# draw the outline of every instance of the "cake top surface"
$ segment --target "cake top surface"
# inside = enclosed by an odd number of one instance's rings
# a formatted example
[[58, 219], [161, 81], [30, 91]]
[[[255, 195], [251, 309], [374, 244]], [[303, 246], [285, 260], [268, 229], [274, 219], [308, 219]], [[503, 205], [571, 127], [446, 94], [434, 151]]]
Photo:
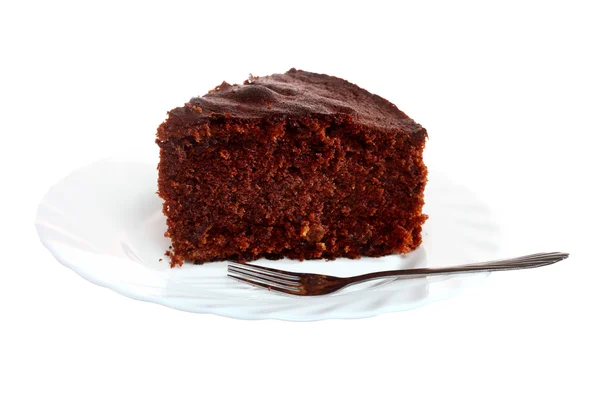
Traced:
[[225, 115], [235, 118], [257, 118], [281, 116], [298, 117], [316, 115], [349, 115], [358, 123], [379, 128], [404, 128], [416, 124], [392, 103], [345, 80], [327, 75], [308, 72], [292, 68], [284, 74], [275, 74], [263, 77], [251, 77], [241, 85], [224, 82], [203, 96], [193, 98], [183, 107], [178, 107], [170, 112], [171, 117], [177, 117], [189, 122], [204, 119], [216, 115]]

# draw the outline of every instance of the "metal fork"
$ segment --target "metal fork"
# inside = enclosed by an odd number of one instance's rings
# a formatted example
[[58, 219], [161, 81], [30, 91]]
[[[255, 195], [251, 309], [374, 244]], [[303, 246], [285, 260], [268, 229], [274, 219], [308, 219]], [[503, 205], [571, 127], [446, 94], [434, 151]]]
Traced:
[[242, 282], [266, 289], [291, 295], [304, 296], [314, 296], [330, 294], [350, 285], [372, 280], [393, 277], [423, 277], [427, 276], [499, 271], [535, 268], [552, 264], [567, 258], [570, 254], [557, 252], [550, 253], [538, 253], [520, 257], [479, 263], [440, 268], [420, 268], [404, 270], [393, 270], [369, 273], [350, 277], [340, 277], [311, 273], [298, 273], [242, 263], [228, 262], [228, 276]]

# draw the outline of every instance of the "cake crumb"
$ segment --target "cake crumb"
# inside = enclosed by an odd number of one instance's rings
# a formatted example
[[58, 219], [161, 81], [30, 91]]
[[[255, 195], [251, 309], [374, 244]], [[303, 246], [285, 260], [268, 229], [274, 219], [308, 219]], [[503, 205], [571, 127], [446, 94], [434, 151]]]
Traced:
[[181, 267], [183, 264], [183, 258], [179, 256], [176, 256], [172, 251], [168, 250], [163, 254], [171, 259], [170, 264], [171, 268], [173, 268], [177, 266]]
[[307, 225], [303, 225], [301, 228], [300, 232], [300, 236], [304, 238], [306, 237], [308, 232], [309, 232], [309, 226]]
[[203, 109], [199, 106], [187, 103], [189, 104], [188, 107], [194, 111], [198, 113], [202, 113], [203, 111]]

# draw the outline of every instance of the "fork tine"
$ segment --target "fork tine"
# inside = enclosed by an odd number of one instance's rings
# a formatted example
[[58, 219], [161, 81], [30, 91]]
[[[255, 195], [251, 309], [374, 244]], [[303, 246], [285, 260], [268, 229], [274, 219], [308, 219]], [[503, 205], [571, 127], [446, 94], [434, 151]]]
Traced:
[[299, 281], [302, 274], [297, 274], [292, 272], [286, 271], [250, 264], [246, 264], [229, 261], [228, 263], [228, 267], [235, 267], [239, 269], [248, 270], [254, 270], [257, 272], [273, 276], [278, 278]]
[[276, 282], [280, 283], [284, 285], [293, 286], [297, 286], [301, 283], [295, 280], [291, 280], [283, 279], [256, 271], [247, 269], [243, 269], [229, 264], [228, 268], [228, 272], [232, 272], [240, 274], [248, 275], [271, 282]]
[[265, 281], [261, 279], [249, 276], [247, 276], [251, 279], [248, 279], [241, 274], [237, 275], [233, 275], [229, 273], [227, 276], [242, 282], [248, 284], [261, 287], [270, 290], [296, 295], [300, 293], [300, 289], [283, 285], [277, 284], [279, 283]]

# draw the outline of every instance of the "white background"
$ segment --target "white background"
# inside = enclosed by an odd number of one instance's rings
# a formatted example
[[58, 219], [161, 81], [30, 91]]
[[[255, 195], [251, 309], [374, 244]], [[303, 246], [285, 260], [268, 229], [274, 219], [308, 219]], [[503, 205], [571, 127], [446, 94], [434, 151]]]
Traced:
[[[598, 399], [599, 346], [598, 245], [598, 138], [600, 134], [600, 14], [593, 2], [386, 2], [243, 2], [216, 1], [187, 3], [27, 2], [0, 5], [0, 92], [3, 274], [0, 280], [0, 399], [74, 399], [435, 398], [488, 399], [523, 398]], [[87, 282], [54, 260], [39, 242], [33, 224], [37, 204], [51, 185], [77, 168], [116, 153], [155, 152], [154, 134], [166, 111], [226, 80], [241, 83], [249, 73], [260, 75], [283, 72], [292, 67], [343, 77], [388, 99], [430, 131], [426, 163], [466, 185], [491, 207], [505, 235], [501, 253], [510, 256], [540, 251], [570, 251], [570, 259], [544, 269], [492, 275], [484, 283], [458, 297], [416, 310], [360, 320], [293, 323], [274, 321], [251, 322], [181, 312], [127, 298]]]

